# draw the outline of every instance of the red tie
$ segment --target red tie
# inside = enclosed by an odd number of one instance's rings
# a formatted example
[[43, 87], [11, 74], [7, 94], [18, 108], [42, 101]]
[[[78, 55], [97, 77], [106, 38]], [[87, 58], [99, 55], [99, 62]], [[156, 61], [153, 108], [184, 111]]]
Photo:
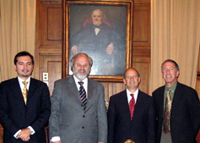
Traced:
[[130, 94], [132, 98], [129, 103], [129, 107], [130, 111], [131, 119], [132, 120], [135, 107], [135, 103], [134, 94]]

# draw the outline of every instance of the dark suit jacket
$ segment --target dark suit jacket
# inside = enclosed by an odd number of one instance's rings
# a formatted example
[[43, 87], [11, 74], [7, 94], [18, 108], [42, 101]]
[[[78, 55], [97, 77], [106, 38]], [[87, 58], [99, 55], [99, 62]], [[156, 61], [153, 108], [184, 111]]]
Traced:
[[12, 136], [20, 129], [23, 129], [29, 127], [27, 126], [31, 126], [35, 131], [35, 134], [30, 136], [30, 140], [29, 143], [45, 143], [45, 134], [44, 129], [45, 125], [47, 125], [50, 114], [50, 96], [48, 88], [46, 84], [38, 80], [31, 78], [27, 101], [27, 105], [25, 105], [20, 87], [17, 77], [9, 80], [5, 81], [0, 84], [0, 122], [2, 125], [4, 129], [4, 136], [3, 134], [4, 143], [17, 143], [24, 142], [20, 139], [17, 139]]
[[88, 52], [86, 53], [93, 51], [100, 52], [100, 54], [106, 54], [106, 49], [109, 44], [113, 42], [114, 46], [120, 48], [119, 45], [123, 44], [122, 43], [122, 41], [119, 35], [111, 28], [107, 25], [103, 23], [102, 23], [100, 27], [102, 27], [97, 35], [95, 33], [93, 24], [88, 25], [79, 30], [79, 31], [72, 36], [70, 43], [71, 47], [75, 45], [79, 47], [80, 52]]
[[110, 101], [108, 112], [108, 142], [111, 143], [124, 143], [126, 139], [131, 139], [137, 143], [155, 143], [155, 112], [154, 103], [152, 97], [144, 93], [139, 90], [138, 97], [135, 107], [133, 118], [134, 119], [130, 120], [130, 114], [129, 107], [127, 99], [126, 90], [123, 91], [113, 96], [111, 96]]
[[[198, 132], [198, 131], [200, 124], [200, 109], [198, 96], [196, 91], [193, 89], [189, 87], [178, 82], [177, 85], [174, 95], [172, 103], [171, 116], [170, 122], [171, 126], [171, 135], [173, 143], [196, 143], [195, 138]], [[153, 92], [153, 96], [155, 103], [156, 109], [157, 129], [157, 143], [160, 143], [161, 135], [162, 131], [163, 115], [164, 108], [163, 110], [164, 95], [164, 91], [165, 87], [164, 85]]]
[[[74, 34], [70, 40], [70, 45], [71, 47], [75, 45], [78, 46], [78, 52], [86, 53], [91, 57], [92, 57], [94, 65], [92, 69], [98, 69], [98, 74], [102, 75], [106, 75], [111, 74], [111, 73], [104, 69], [104, 66], [112, 63], [112, 62], [116, 63], [113, 68], [112, 73], [117, 75], [123, 73], [125, 65], [125, 61], [123, 60], [125, 56], [125, 41], [122, 41], [122, 38], [111, 28], [107, 25], [103, 23], [102, 22], [101, 27], [102, 27], [98, 34], [96, 35], [94, 31], [93, 24], [85, 26], [76, 33]], [[107, 46], [112, 43], [113, 43], [115, 48], [114, 49], [111, 55], [108, 55], [106, 51], [107, 47]], [[75, 55], [71, 51], [70, 56], [72, 57]]]
[[52, 104], [52, 109], [49, 128], [50, 128], [50, 139], [56, 136], [60, 136], [62, 143], [96, 143], [100, 141], [106, 143], [107, 141], [107, 120], [103, 86], [99, 83], [91, 79], [88, 79], [88, 83], [87, 104], [85, 112], [83, 109], [82, 104], [77, 87], [74, 80], [73, 76], [66, 79], [62, 79], [55, 82], [53, 94], [51, 98]]

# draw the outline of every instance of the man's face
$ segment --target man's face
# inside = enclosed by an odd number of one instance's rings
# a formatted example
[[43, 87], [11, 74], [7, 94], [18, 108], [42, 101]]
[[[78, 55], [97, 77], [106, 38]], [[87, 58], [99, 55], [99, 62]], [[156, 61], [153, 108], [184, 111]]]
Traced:
[[137, 73], [134, 69], [131, 69], [127, 70], [125, 74], [125, 78], [123, 79], [125, 86], [126, 84], [127, 89], [130, 89], [128, 90], [134, 92], [139, 86], [139, 82], [140, 84], [141, 80]]
[[81, 55], [77, 57], [76, 58], [74, 62], [73, 73], [79, 80], [83, 80], [84, 79], [89, 75], [90, 71], [90, 66], [88, 57], [84, 55]]
[[179, 70], [178, 72], [177, 70], [174, 63], [170, 62], [166, 62], [162, 67], [162, 76], [165, 81], [167, 86], [170, 87], [175, 83], [177, 82], [179, 74]]
[[91, 17], [92, 17], [93, 24], [98, 26], [102, 24], [102, 14], [100, 10], [94, 10]]
[[31, 57], [29, 56], [21, 56], [17, 58], [17, 62], [15, 66], [14, 64], [14, 68], [16, 72], [17, 72], [19, 77], [25, 80], [31, 75], [33, 70], [34, 66], [32, 63]]

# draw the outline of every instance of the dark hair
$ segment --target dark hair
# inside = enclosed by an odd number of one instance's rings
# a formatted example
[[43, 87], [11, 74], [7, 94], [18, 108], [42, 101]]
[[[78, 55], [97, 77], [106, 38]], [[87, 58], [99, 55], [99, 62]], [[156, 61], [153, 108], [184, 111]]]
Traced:
[[132, 69], [136, 71], [138, 76], [139, 77], [140, 77], [140, 73], [134, 68], [130, 67], [129, 68], [125, 70], [124, 74], [124, 78], [126, 78], [125, 75], [127, 71], [127, 70]]
[[168, 59], [164, 61], [161, 66], [161, 70], [162, 72], [163, 65], [168, 62], [174, 63], [175, 66], [177, 71], [179, 71], [179, 66], [174, 60]]
[[90, 57], [85, 53], [79, 53], [75, 55], [75, 57], [74, 55], [70, 61], [70, 63], [69, 63], [71, 67], [71, 71], [73, 72], [74, 62], [77, 57], [81, 55], [85, 55], [87, 58], [88, 56], [90, 67], [91, 68], [93, 64], [93, 61], [91, 57]]
[[18, 62], [17, 58], [23, 56], [29, 56], [31, 58], [33, 66], [34, 64], [34, 58], [33, 57], [29, 52], [25, 51], [20, 51], [22, 52], [17, 53], [14, 59], [14, 63], [16, 66], [17, 60]]

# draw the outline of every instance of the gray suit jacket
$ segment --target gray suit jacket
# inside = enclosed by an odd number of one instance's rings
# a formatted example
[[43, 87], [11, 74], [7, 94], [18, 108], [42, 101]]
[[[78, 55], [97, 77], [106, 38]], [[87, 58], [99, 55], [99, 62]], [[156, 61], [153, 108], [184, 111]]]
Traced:
[[88, 79], [88, 98], [86, 110], [84, 112], [81, 106], [82, 103], [80, 99], [79, 94], [73, 76], [66, 79], [62, 79], [55, 82], [53, 94], [51, 98], [52, 104], [51, 114], [49, 126], [50, 128], [50, 138], [56, 136], [60, 136], [62, 143], [96, 143], [100, 141], [106, 143], [107, 137], [107, 124], [106, 109], [104, 99], [104, 89], [102, 85], [94, 80]]

